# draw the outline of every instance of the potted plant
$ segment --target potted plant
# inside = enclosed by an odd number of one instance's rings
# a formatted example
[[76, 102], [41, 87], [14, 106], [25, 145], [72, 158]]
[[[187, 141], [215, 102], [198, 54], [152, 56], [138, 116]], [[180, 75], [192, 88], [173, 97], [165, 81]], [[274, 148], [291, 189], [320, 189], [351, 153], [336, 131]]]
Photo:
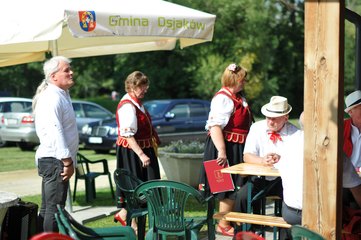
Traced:
[[185, 142], [178, 140], [179, 141], [174, 141], [164, 147], [159, 149], [159, 157], [158, 157], [161, 167], [164, 171], [165, 179], [172, 180], [185, 183], [190, 185], [194, 187], [198, 187], [198, 181], [200, 170], [201, 165], [203, 161], [204, 146], [204, 142], [197, 141]]

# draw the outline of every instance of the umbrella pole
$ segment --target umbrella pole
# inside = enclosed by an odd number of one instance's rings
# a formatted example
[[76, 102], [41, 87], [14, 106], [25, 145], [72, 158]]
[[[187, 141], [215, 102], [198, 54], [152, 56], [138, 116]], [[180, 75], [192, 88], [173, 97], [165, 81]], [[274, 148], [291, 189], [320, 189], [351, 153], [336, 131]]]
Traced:
[[73, 213], [72, 200], [70, 185], [70, 180], [69, 182], [68, 192], [67, 196], [66, 205], [65, 207], [68, 212]]

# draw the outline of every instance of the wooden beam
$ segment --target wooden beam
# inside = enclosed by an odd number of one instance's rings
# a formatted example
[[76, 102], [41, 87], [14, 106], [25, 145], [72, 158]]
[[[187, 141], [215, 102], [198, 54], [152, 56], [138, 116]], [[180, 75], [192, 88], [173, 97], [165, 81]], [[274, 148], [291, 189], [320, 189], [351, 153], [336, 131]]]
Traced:
[[304, 103], [305, 143], [304, 174], [303, 217], [301, 224], [321, 234], [327, 239], [341, 239], [341, 206], [342, 162], [343, 100], [344, 24], [344, 0], [305, 0], [305, 48]]

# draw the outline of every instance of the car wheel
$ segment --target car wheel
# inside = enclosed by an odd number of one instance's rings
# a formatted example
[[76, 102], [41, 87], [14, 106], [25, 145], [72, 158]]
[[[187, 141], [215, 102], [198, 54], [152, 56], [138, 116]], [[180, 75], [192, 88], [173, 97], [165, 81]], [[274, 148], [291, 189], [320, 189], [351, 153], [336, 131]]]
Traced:
[[2, 141], [0, 138], [0, 147], [4, 147], [8, 144], [7, 143], [6, 141]]
[[109, 150], [95, 150], [94, 149], [95, 153], [100, 154], [107, 154], [111, 151]]
[[30, 143], [24, 143], [22, 142], [17, 144], [19, 148], [23, 151], [33, 151], [35, 147], [35, 145]]

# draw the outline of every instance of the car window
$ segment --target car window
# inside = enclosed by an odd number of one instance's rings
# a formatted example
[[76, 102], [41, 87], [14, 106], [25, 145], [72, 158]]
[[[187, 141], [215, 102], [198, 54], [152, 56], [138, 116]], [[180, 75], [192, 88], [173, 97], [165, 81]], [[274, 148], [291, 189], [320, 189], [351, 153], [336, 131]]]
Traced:
[[157, 116], [161, 114], [165, 111], [165, 109], [168, 105], [168, 103], [162, 103], [156, 102], [158, 103], [150, 102], [148, 103], [144, 103], [144, 106], [147, 110], [151, 116]]
[[30, 107], [31, 107], [32, 103], [30, 102], [5, 102], [1, 104], [0, 112], [21, 112]]
[[208, 115], [208, 111], [206, 107], [202, 104], [201, 104], [194, 103], [189, 105], [190, 107], [190, 117], [203, 117]]
[[176, 119], [183, 118], [188, 118], [189, 116], [189, 109], [188, 104], [178, 104], [174, 106], [170, 111], [170, 112], [174, 114], [174, 118]]
[[77, 118], [84, 118], [85, 116], [85, 114], [80, 103], [72, 103], [75, 114]]
[[96, 106], [95, 106], [88, 104], [83, 104], [83, 106], [85, 113], [86, 117], [91, 118], [99, 118], [103, 119], [109, 117], [110, 117], [109, 113], [102, 109]]

